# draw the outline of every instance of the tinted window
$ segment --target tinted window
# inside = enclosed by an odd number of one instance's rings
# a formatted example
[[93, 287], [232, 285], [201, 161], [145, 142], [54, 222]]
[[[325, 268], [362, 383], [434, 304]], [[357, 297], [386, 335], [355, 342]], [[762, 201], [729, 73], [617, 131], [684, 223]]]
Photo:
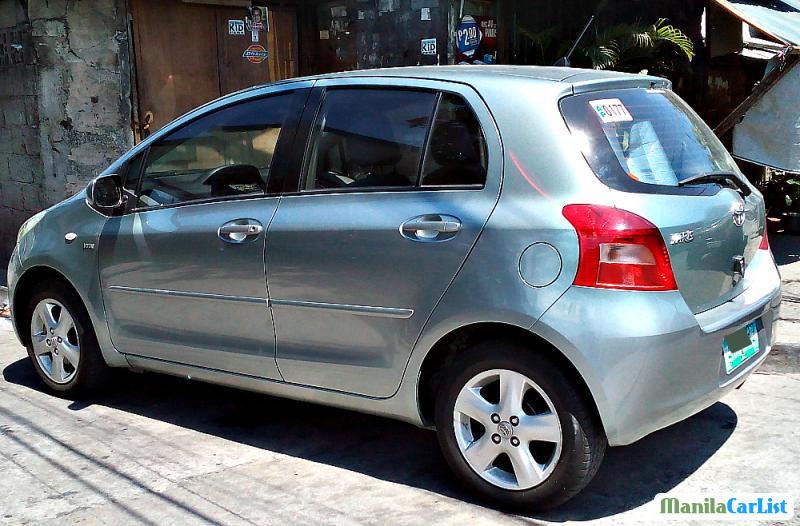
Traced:
[[478, 121], [468, 104], [458, 96], [451, 94], [443, 94], [438, 107], [423, 168], [421, 185], [481, 185], [485, 183], [487, 166], [485, 141]]
[[710, 172], [726, 172], [739, 173], [734, 161], [710, 129], [686, 104], [670, 91], [636, 89], [597, 92], [565, 98], [561, 104], [561, 109], [572, 134], [590, 165], [599, 178], [612, 188], [640, 192], [646, 192], [658, 188], [676, 187], [679, 182], [690, 177]]
[[220, 110], [194, 121], [154, 143], [149, 151], [140, 189], [139, 206], [159, 206], [200, 199], [241, 195], [264, 192], [280, 132], [291, 107], [292, 94], [281, 95], [242, 103]]
[[404, 90], [362, 89], [339, 89], [329, 91], [326, 95], [315, 125], [306, 177], [302, 188], [308, 190], [346, 188], [387, 187], [407, 187], [416, 185], [424, 146], [436, 100], [435, 93]]

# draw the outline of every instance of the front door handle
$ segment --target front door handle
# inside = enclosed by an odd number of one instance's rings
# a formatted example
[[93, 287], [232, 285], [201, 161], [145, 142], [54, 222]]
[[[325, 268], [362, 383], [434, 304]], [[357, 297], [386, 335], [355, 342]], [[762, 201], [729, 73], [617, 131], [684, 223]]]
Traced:
[[230, 243], [242, 243], [248, 241], [253, 241], [257, 239], [263, 231], [263, 225], [258, 221], [254, 219], [238, 219], [227, 222], [218, 228], [218, 236], [224, 241]]
[[401, 224], [400, 228], [400, 232], [402, 236], [415, 241], [442, 241], [453, 238], [461, 229], [461, 221], [457, 218], [452, 216], [439, 214], [426, 214], [408, 220]]

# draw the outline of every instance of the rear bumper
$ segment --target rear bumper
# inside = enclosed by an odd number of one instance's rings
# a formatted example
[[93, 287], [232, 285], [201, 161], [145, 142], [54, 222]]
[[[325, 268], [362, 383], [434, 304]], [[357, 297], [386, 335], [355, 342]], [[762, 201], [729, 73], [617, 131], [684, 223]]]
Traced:
[[[781, 294], [779, 274], [771, 257], [767, 253], [747, 271], [755, 279], [747, 291], [719, 307], [697, 315], [692, 314], [679, 292], [627, 292], [574, 287], [567, 291], [532, 329], [562, 350], [578, 369], [592, 392], [611, 446], [629, 444], [657, 430], [684, 419], [711, 405], [743, 382], [766, 359], [774, 340], [774, 325], [778, 317]], [[754, 320], [760, 320], [759, 331], [760, 352], [730, 374], [726, 373], [722, 352], [723, 338]]]

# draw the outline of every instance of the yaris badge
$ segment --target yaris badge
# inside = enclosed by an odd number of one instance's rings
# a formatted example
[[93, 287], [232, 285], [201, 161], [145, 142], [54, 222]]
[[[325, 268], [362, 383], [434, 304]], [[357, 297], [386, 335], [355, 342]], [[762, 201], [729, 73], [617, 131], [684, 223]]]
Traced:
[[687, 231], [678, 232], [671, 234], [670, 239], [670, 244], [673, 245], [692, 242], [694, 239], [694, 235], [692, 230], [685, 230]]

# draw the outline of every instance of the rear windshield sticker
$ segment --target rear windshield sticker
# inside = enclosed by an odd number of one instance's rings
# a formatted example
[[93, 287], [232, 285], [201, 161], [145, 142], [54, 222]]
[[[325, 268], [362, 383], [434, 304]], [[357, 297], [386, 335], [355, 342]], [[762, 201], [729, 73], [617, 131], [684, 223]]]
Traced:
[[613, 98], [588, 101], [590, 105], [601, 119], [603, 123], [628, 122], [633, 120], [632, 116], [619, 98]]

